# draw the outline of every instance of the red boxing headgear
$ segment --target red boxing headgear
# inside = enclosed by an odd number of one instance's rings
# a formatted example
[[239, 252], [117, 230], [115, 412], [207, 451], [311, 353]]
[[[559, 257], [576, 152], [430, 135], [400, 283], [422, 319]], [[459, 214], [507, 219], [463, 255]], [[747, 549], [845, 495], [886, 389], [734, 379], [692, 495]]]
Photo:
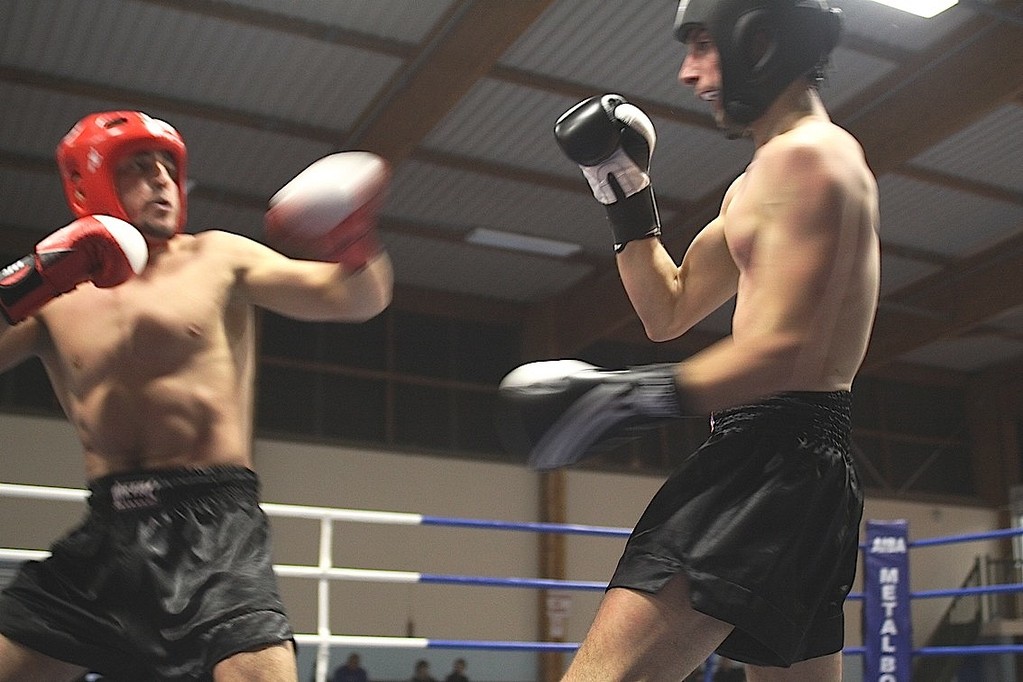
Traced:
[[56, 156], [66, 198], [75, 217], [97, 214], [110, 215], [130, 222], [118, 195], [115, 179], [116, 167], [122, 159], [140, 151], [159, 150], [169, 154], [178, 168], [176, 182], [180, 197], [179, 232], [183, 230], [186, 220], [186, 169], [187, 153], [183, 139], [173, 127], [165, 122], [136, 111], [114, 111], [91, 114], [81, 119], [58, 144]]

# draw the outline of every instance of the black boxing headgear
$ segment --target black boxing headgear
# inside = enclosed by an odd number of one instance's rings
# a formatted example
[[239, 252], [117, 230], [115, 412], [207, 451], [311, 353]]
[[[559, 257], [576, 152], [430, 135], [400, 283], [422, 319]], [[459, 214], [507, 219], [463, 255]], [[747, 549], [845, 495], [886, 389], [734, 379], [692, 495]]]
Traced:
[[808, 74], [825, 60], [837, 43], [841, 30], [840, 10], [828, 6], [826, 0], [680, 0], [673, 32], [677, 40], [686, 43], [692, 31], [702, 27], [708, 30], [720, 56], [722, 88], [721, 96], [726, 116], [732, 123], [746, 125], [758, 119], [791, 82]]

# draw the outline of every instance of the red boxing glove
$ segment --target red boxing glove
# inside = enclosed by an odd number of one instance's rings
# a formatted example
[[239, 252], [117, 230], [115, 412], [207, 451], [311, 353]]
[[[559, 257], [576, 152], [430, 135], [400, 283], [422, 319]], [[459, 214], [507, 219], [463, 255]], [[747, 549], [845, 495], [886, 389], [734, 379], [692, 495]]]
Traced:
[[148, 249], [145, 239], [137, 229], [125, 221], [110, 216], [96, 215], [81, 218], [50, 235], [36, 245], [33, 253], [0, 270], [0, 311], [9, 324], [14, 324], [26, 318], [52, 299], [70, 291], [83, 282], [92, 281], [98, 288], [113, 287], [142, 271], [148, 260]]
[[362, 268], [383, 249], [375, 235], [377, 215], [385, 197], [390, 177], [389, 165], [380, 157], [369, 152], [355, 151], [334, 154], [320, 159], [301, 172], [271, 198], [266, 216], [266, 236], [270, 245], [291, 256], [337, 262], [352, 272]]

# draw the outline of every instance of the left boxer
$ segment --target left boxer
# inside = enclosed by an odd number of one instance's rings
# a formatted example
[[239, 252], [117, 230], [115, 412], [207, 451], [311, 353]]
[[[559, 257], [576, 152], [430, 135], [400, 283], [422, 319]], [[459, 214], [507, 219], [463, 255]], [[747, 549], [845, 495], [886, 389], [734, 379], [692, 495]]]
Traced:
[[[373, 245], [373, 203], [382, 186], [374, 163], [319, 162], [288, 184], [274, 203], [270, 232], [308, 251], [308, 258], [291, 258], [248, 236], [198, 225], [184, 234], [186, 148], [173, 127], [139, 112], [115, 111], [87, 115], [58, 146], [58, 163], [70, 208], [80, 218], [1, 275], [0, 300], [9, 319], [28, 317], [12, 328], [0, 323], [0, 373], [34, 356], [43, 364], [55, 396], [77, 436], [91, 492], [84, 522], [54, 544], [48, 559], [26, 562], [0, 594], [0, 680], [79, 679], [88, 670], [116, 680], [266, 680], [299, 682], [291, 626], [274, 574], [268, 521], [259, 504], [260, 483], [251, 446], [259, 354], [257, 329], [261, 310], [299, 322], [358, 323], [378, 315], [391, 303], [394, 273], [387, 253]], [[109, 287], [128, 277], [126, 284], [107, 292], [83, 283], [64, 298], [44, 306], [45, 301], [85, 280]]]

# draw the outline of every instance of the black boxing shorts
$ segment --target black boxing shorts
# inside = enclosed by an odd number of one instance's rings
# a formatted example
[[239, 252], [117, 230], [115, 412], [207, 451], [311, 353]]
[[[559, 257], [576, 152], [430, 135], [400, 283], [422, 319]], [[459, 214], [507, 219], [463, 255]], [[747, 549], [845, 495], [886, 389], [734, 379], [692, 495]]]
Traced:
[[847, 391], [783, 393], [760, 402], [715, 413], [709, 439], [674, 471], [649, 504], [630, 537], [610, 585], [654, 593], [680, 571], [689, 578], [692, 608], [735, 626], [717, 652], [730, 659], [763, 666], [783, 666], [842, 650], [844, 638], [843, 604], [853, 584], [858, 556], [858, 536], [864, 498], [849, 451], [851, 394]]
[[258, 504], [259, 483], [255, 473], [243, 467], [214, 467], [203, 469], [152, 470], [100, 478], [90, 484], [89, 511], [83, 523], [52, 546], [52, 556], [41, 562], [27, 562], [10, 586], [0, 596], [0, 633], [39, 653], [87, 668], [115, 681], [210, 680], [213, 666], [231, 655], [289, 641], [293, 636], [278, 591], [270, 557], [268, 521]]

